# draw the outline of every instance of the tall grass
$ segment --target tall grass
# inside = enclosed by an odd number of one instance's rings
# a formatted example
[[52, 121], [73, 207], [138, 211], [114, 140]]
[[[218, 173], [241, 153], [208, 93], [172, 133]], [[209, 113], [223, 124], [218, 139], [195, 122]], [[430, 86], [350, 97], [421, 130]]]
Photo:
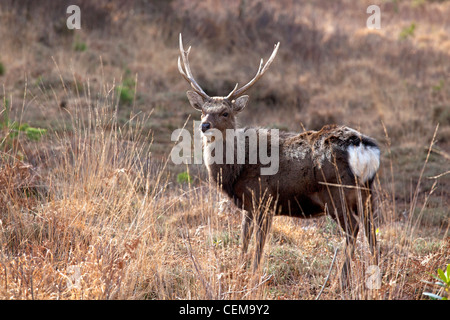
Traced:
[[[447, 109], [450, 89], [446, 81], [449, 39], [444, 18], [449, 7], [439, 3], [427, 4], [427, 13], [405, 2], [382, 5], [383, 19], [391, 21], [378, 32], [363, 30], [366, 2], [340, 2], [331, 12], [328, 2], [258, 2], [236, 1], [225, 3], [177, 0], [170, 2], [135, 2], [134, 10], [126, 11], [121, 2], [111, 5], [105, 1], [84, 3], [81, 37], [87, 44], [85, 50], [73, 51], [74, 33], [67, 31], [60, 15], [69, 3], [6, 1], [1, 4], [4, 75], [0, 75], [4, 87], [0, 117], [7, 115], [19, 125], [27, 124], [48, 130], [34, 142], [21, 133], [15, 138], [11, 127], [2, 126], [0, 160], [0, 299], [423, 299], [422, 292], [434, 290], [422, 281], [450, 262], [447, 151], [450, 135]], [[208, 94], [223, 94], [254, 72], [254, 65], [276, 41], [281, 41], [280, 58], [251, 95], [252, 102], [239, 120], [245, 125], [277, 126], [295, 131], [318, 128], [329, 121], [349, 125], [377, 138], [382, 146], [382, 165], [376, 185], [381, 288], [369, 289], [372, 262], [363, 231], [359, 234], [352, 270], [352, 288], [347, 292], [340, 291], [338, 271], [343, 260], [343, 238], [339, 228], [329, 217], [309, 221], [274, 216], [259, 272], [253, 273], [239, 257], [241, 213], [214, 187], [208, 184], [204, 168], [175, 166], [170, 161], [170, 132], [184, 124], [190, 109], [183, 95], [186, 85], [176, 70], [177, 37], [180, 30], [193, 45], [192, 64]], [[416, 27], [413, 35], [398, 41], [403, 27], [410, 25], [413, 16]], [[186, 172], [185, 179], [176, 179], [178, 172]], [[256, 249], [252, 239], [249, 258]], [[113, 81], [124, 73], [124, 81]], [[433, 137], [437, 121], [441, 126]]]
[[[395, 214], [395, 198], [388, 183], [378, 180], [377, 200], [380, 218], [379, 234], [381, 257], [379, 267], [381, 284], [378, 289], [369, 289], [371, 257], [364, 236], [359, 237], [353, 261], [351, 292], [341, 292], [338, 283], [338, 267], [344, 258], [339, 253], [334, 264], [333, 253], [342, 246], [342, 234], [331, 219], [303, 221], [282, 217], [275, 217], [259, 272], [253, 273], [240, 259], [240, 212], [221, 195], [220, 191], [202, 181], [174, 185], [167, 169], [168, 159], [159, 163], [152, 158], [152, 134], [144, 129], [149, 117], [133, 114], [125, 124], [119, 124], [117, 118], [119, 99], [113, 86], [99, 89], [100, 99], [92, 98], [88, 91], [76, 101], [86, 101], [70, 107], [71, 126], [67, 129], [50, 132], [39, 141], [22, 141], [2, 155], [0, 237], [0, 297], [4, 299], [304, 299], [338, 299], [342, 298], [379, 299], [421, 298], [427, 274], [449, 262], [448, 221], [438, 228], [423, 223], [429, 197], [418, 207], [419, 179], [409, 209], [400, 221]], [[20, 153], [35, 154], [41, 165], [39, 170], [20, 159]], [[434, 135], [424, 165], [425, 169], [434, 141]], [[66, 89], [67, 98], [74, 94]], [[428, 195], [435, 191], [435, 182]], [[432, 234], [423, 233], [428, 228]]]
[[[50, 132], [46, 138], [38, 142], [21, 142], [17, 144], [29, 154], [38, 153], [37, 160], [43, 170], [37, 173], [31, 165], [22, 164], [17, 147], [2, 155], [1, 186], [1, 256], [0, 296], [5, 299], [110, 299], [119, 298], [134, 299], [219, 298], [249, 295], [253, 289], [245, 287], [242, 279], [233, 279], [228, 268], [234, 263], [232, 258], [238, 246], [236, 226], [230, 222], [230, 218], [219, 218], [214, 214], [219, 193], [205, 185], [185, 187], [170, 186], [165, 164], [154, 162], [151, 155], [151, 134], [142, 129], [147, 117], [134, 115], [123, 125], [118, 125], [117, 112], [119, 98], [114, 96], [115, 91], [113, 87], [100, 89], [101, 99], [92, 99], [87, 89], [85, 97], [78, 97], [78, 101], [85, 99], [87, 104], [76, 104], [69, 110], [71, 122], [69, 129]], [[65, 88], [66, 99], [73, 94]], [[229, 224], [223, 228], [223, 219]]]

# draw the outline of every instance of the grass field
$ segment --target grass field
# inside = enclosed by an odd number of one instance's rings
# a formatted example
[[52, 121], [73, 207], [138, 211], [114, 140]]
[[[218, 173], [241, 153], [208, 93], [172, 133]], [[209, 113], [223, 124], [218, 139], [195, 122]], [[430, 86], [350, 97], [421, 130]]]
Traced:
[[[366, 26], [368, 1], [226, 1], [94, 1], [5, 1], [0, 2], [0, 85], [0, 299], [429, 299], [425, 292], [448, 298], [448, 290], [427, 283], [450, 263], [450, 1], [382, 1], [381, 6], [381, 30], [369, 30]], [[181, 31], [186, 46], [192, 45], [190, 61], [197, 80], [210, 96], [227, 94], [237, 82], [245, 83], [255, 74], [260, 57], [267, 59], [275, 42], [280, 41], [280, 52], [268, 72], [249, 93], [250, 103], [239, 119], [241, 126], [255, 125], [300, 132], [332, 123], [345, 124], [377, 139], [382, 150], [381, 168], [375, 183], [380, 222], [377, 230], [381, 255], [379, 267], [380, 286], [370, 290], [370, 257], [367, 241], [360, 235], [353, 260], [351, 291], [341, 292], [338, 273], [344, 237], [338, 226], [328, 217], [308, 221], [275, 216], [259, 273], [254, 273], [239, 262], [241, 213], [208, 181], [205, 167], [198, 165], [174, 165], [170, 158], [172, 131], [183, 126], [192, 132], [193, 122], [201, 117], [186, 101], [187, 84], [177, 71], [178, 36]], [[81, 7], [81, 30], [68, 30], [66, 8], [73, 3]]]

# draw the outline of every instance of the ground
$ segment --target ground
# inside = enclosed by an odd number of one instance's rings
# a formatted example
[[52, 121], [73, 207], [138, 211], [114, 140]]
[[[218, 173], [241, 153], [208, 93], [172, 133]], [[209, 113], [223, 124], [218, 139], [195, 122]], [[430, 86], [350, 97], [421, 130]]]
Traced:
[[[2, 85], [0, 122], [0, 299], [316, 299], [429, 299], [422, 293], [431, 292], [445, 296], [445, 292], [425, 282], [450, 263], [450, 173], [450, 30], [448, 1], [386, 1], [380, 4], [381, 30], [371, 30], [366, 27], [368, 1], [226, 1], [93, 1], [3, 1], [0, 5], [0, 81]], [[341, 292], [337, 268], [343, 260], [341, 252], [343, 237], [338, 227], [328, 218], [305, 220], [275, 217], [261, 269], [256, 274], [239, 262], [240, 212], [209, 182], [203, 165], [174, 165], [170, 159], [172, 131], [183, 126], [192, 132], [192, 123], [201, 116], [189, 105], [185, 93], [189, 87], [177, 70], [178, 36], [181, 31], [186, 47], [192, 46], [190, 57], [193, 73], [210, 96], [227, 94], [237, 82], [242, 84], [254, 77], [260, 58], [267, 59], [277, 41], [281, 41], [279, 53], [266, 75], [249, 91], [250, 103], [239, 118], [240, 126], [260, 126], [298, 132], [319, 129], [330, 122], [349, 126], [377, 139], [382, 150], [381, 165], [375, 184], [380, 217], [378, 232], [381, 256], [379, 265], [380, 287], [373, 289], [368, 285], [370, 260], [366, 239], [359, 237], [353, 262], [351, 291]], [[81, 10], [81, 30], [68, 30], [66, 8], [75, 3]]]

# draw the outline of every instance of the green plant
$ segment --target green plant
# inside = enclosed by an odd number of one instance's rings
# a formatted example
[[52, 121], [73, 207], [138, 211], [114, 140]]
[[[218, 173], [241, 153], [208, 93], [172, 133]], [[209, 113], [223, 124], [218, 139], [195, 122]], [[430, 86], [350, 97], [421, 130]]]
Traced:
[[9, 104], [9, 100], [4, 97], [3, 102], [4, 108], [0, 114], [4, 114], [0, 122], [0, 147], [6, 145], [10, 147], [13, 145], [15, 140], [18, 139], [22, 132], [29, 140], [38, 141], [47, 131], [46, 129], [40, 128], [31, 127], [28, 123], [21, 123], [21, 124], [11, 120], [9, 117], [9, 110], [10, 112]]
[[[450, 295], [450, 264], [448, 264], [445, 273], [440, 267], [437, 271], [438, 275], [431, 275], [431, 276], [438, 281], [434, 282], [423, 281], [426, 283], [435, 286], [440, 287], [438, 294], [433, 293], [429, 292], [424, 292], [423, 295], [427, 296], [434, 300], [448, 300], [448, 299]], [[445, 296], [441, 293], [439, 292], [444, 291]]]
[[0, 76], [4, 75], [5, 73], [5, 68], [3, 64], [3, 63], [0, 62]]
[[121, 85], [117, 86], [116, 90], [119, 96], [120, 102], [128, 104], [132, 102], [134, 98], [135, 94], [135, 87], [136, 83], [134, 79], [134, 78], [131, 77], [131, 73], [129, 69], [126, 69], [124, 78]]
[[224, 247], [228, 246], [233, 243], [237, 245], [239, 242], [239, 238], [237, 234], [230, 234], [230, 232], [226, 231], [222, 231], [213, 235], [212, 244], [216, 247]]
[[437, 85], [433, 85], [432, 87], [433, 91], [440, 91], [444, 86], [445, 82], [442, 78]]
[[81, 52], [83, 52], [87, 50], [87, 44], [79, 39], [77, 36], [75, 40], [74, 39], [73, 47], [74, 51]]
[[400, 39], [405, 39], [409, 37], [414, 37], [414, 33], [416, 26], [416, 25], [413, 21], [410, 26], [406, 27], [403, 28], [399, 36]]
[[134, 90], [129, 88], [129, 87], [121, 85], [120, 85], [116, 87], [116, 90], [119, 96], [120, 102], [128, 104], [132, 102], [133, 100], [134, 94]]
[[21, 127], [23, 132], [25, 133], [28, 139], [35, 141], [39, 141], [42, 136], [47, 132], [47, 130], [42, 128], [37, 128], [31, 127], [27, 124], [25, 123], [18, 127]]
[[127, 87], [131, 89], [135, 89], [134, 88], [136, 84], [135, 79], [131, 77], [131, 72], [128, 68], [125, 73], [125, 77], [123, 81], [123, 86]]
[[193, 180], [192, 179], [188, 172], [183, 172], [178, 174], [176, 179], [179, 184], [189, 183]]

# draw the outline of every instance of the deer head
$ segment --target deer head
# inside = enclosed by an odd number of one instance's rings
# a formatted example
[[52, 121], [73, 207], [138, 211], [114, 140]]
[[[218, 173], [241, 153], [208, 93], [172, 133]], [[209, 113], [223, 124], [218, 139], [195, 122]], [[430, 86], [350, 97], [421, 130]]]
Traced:
[[[208, 130], [213, 129], [217, 129], [224, 133], [226, 129], [235, 129], [236, 125], [235, 121], [236, 115], [245, 108], [249, 100], [249, 96], [243, 94], [249, 89], [264, 75], [273, 61], [277, 53], [279, 46], [279, 41], [276, 45], [268, 61], [263, 66], [263, 60], [262, 58], [257, 72], [253, 79], [245, 85], [238, 89], [238, 83], [234, 88], [227, 96], [211, 97], [202, 89], [195, 79], [191, 71], [188, 58], [191, 47], [184, 51], [181, 32], [179, 38], [180, 53], [178, 60], [178, 69], [181, 74], [190, 84], [194, 91], [187, 91], [187, 96], [191, 106], [197, 110], [202, 112], [201, 127], [203, 134], [207, 135]], [[182, 66], [183, 62], [184, 70]]]

